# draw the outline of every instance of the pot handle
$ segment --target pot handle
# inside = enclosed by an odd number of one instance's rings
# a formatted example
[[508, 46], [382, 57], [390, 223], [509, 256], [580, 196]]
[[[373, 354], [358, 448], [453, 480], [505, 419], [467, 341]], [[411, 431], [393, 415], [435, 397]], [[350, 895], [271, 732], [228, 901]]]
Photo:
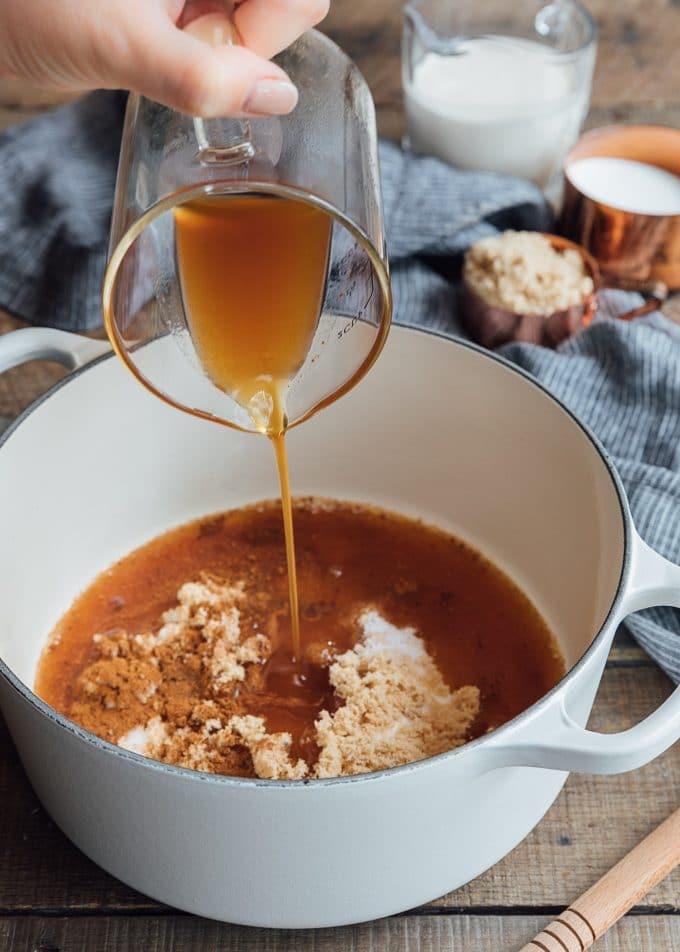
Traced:
[[106, 341], [92, 339], [76, 334], [52, 328], [25, 328], [0, 336], [0, 373], [20, 364], [34, 360], [47, 360], [56, 362], [71, 370], [82, 367], [111, 350], [110, 344]]
[[[660, 707], [632, 728], [616, 733], [604, 734], [588, 730], [577, 724], [569, 714], [569, 692], [559, 692], [553, 703], [537, 711], [526, 723], [525, 729], [507, 742], [501, 735], [495, 745], [493, 736], [489, 738], [491, 759], [490, 768], [501, 766], [531, 766], [596, 774], [614, 774], [633, 770], [649, 762], [662, 753], [680, 738], [680, 684]], [[647, 608], [661, 606], [680, 607], [680, 568], [650, 548], [635, 532], [632, 541], [631, 579], [619, 616], [619, 621], [634, 612]], [[532, 735], [548, 739], [540, 742], [530, 740]]]

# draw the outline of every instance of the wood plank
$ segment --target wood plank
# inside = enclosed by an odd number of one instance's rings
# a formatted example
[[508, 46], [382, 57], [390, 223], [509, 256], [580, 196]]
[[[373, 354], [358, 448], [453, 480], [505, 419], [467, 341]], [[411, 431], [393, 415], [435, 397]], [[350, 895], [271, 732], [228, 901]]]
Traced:
[[[670, 106], [680, 106], [680, 60], [674, 55], [680, 35], [680, 9], [675, 0], [621, 0], [615, 5], [609, 0], [586, 0], [585, 4], [597, 19], [600, 31], [597, 66], [594, 81], [592, 102], [595, 110], [641, 109], [655, 111], [662, 115]], [[400, 47], [403, 0], [375, 0], [370, 4], [356, 4], [348, 0], [335, 0], [321, 28], [344, 48], [364, 72], [379, 106], [389, 104], [401, 110]], [[43, 109], [71, 98], [68, 94], [41, 89], [16, 80], [0, 79], [0, 127], [31, 116]], [[496, 3], [503, 14], [507, 11], [507, 0], [485, 0], [487, 10]], [[661, 121], [675, 126], [680, 123], [667, 114]]]
[[45, 110], [42, 108], [35, 109], [31, 108], [26, 109], [22, 108], [10, 108], [0, 105], [0, 132], [10, 127], [37, 117]]
[[[541, 908], [551, 912], [569, 904], [680, 803], [680, 744], [636, 773], [602, 778], [573, 775], [558, 800], [538, 827], [513, 853], [471, 884], [435, 902], [434, 906], [442, 910], [500, 910]], [[65, 839], [43, 811], [30, 788], [3, 727], [0, 733], [0, 900], [0, 910], [6, 914], [35, 912], [154, 911], [162, 908], [101, 871]], [[653, 666], [637, 668], [621, 667], [607, 669], [591, 724], [597, 730], [622, 729], [649, 713], [670, 692], [670, 682]], [[640, 903], [640, 910], [680, 911], [680, 871], [675, 872]]]
[[608, 0], [585, 0], [585, 5], [593, 14], [598, 22], [599, 36], [598, 58], [593, 85], [593, 104], [599, 107], [615, 105], [619, 103], [644, 103], [659, 99], [680, 103], [680, 61], [676, 55], [680, 32], [680, 8], [675, 0], [627, 0], [613, 4]]
[[[557, 801], [533, 833], [500, 863], [457, 892], [436, 900], [435, 905], [452, 908], [489, 908], [501, 901], [502, 907], [551, 905], [566, 906], [598, 879], [680, 804], [680, 743], [659, 758], [636, 772], [607, 777], [572, 774]], [[589, 725], [591, 729], [604, 732], [624, 729], [638, 722], [658, 706], [671, 690], [671, 682], [657, 669], [607, 668]], [[641, 908], [680, 910], [680, 872], [679, 868], [642, 900]], [[551, 871], [552, 879], [546, 883], [546, 871]]]
[[[43, 393], [52, 387], [68, 373], [60, 364], [42, 361], [32, 361], [0, 374], [0, 420], [4, 419], [8, 422], [19, 414]], [[28, 326], [25, 322], [19, 320], [0, 310], [0, 335]], [[88, 332], [86, 336], [103, 339], [106, 335], [102, 328], [92, 332]]]
[[643, 124], [662, 125], [680, 129], [680, 102], [669, 102], [662, 99], [655, 99], [644, 103], [633, 104], [622, 101], [613, 105], [604, 106], [592, 105], [584, 125], [584, 129], [591, 129], [607, 125], [624, 123], [631, 124]]
[[[33, 918], [0, 919], [0, 946], [7, 952], [136, 952], [314, 952], [335, 952], [340, 949], [355, 952], [478, 952], [515, 952], [550, 921], [545, 917], [527, 916], [458, 916], [446, 917], [429, 915], [392, 918], [344, 928], [303, 931], [266, 930], [234, 926], [192, 917], [169, 917], [158, 919], [139, 917], [52, 919]], [[680, 946], [680, 921], [672, 915], [626, 917], [597, 943], [597, 952], [676, 952]]]
[[22, 80], [6, 77], [0, 77], [0, 101], [6, 108], [19, 110], [24, 109], [43, 109], [69, 101], [76, 97], [71, 93], [60, 92], [52, 89], [39, 87]]
[[611, 650], [608, 661], [608, 665], [623, 665], [632, 666], [650, 663], [650, 657], [628, 633], [625, 628], [621, 627], [616, 634]]
[[[592, 99], [594, 107], [606, 108], [625, 103], [638, 106], [655, 102], [680, 103], [680, 61], [675, 54], [680, 33], [680, 10], [674, 0], [627, 0], [613, 4], [608, 0], [585, 0], [585, 6], [594, 14], [599, 26], [599, 45]], [[401, 102], [400, 66], [400, 49], [402, 0], [375, 0], [370, 4], [351, 4], [346, 0], [335, 0], [322, 28], [353, 57], [366, 77], [378, 104]], [[501, 16], [508, 11], [507, 0], [484, 0], [485, 12], [497, 5]]]
[[48, 109], [62, 104], [73, 99], [73, 95], [36, 87], [26, 82], [0, 76], [0, 131], [14, 124], [33, 118]]

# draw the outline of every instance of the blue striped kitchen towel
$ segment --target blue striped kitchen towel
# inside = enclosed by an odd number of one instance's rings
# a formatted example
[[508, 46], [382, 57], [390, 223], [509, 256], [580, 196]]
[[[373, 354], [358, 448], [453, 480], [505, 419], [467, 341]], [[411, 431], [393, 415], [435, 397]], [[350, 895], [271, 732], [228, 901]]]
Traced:
[[[506, 345], [501, 353], [533, 374], [597, 435], [613, 461], [625, 487], [636, 527], [648, 544], [674, 562], [680, 563], [680, 328], [658, 312], [627, 324], [611, 318], [638, 304], [637, 296], [609, 291], [600, 297], [601, 316], [588, 330], [560, 346], [556, 352], [525, 344]], [[625, 626], [674, 681], [680, 682], [680, 610], [664, 606], [629, 616]]]
[[[81, 331], [101, 324], [99, 296], [106, 255], [109, 222], [125, 97], [119, 93], [96, 93], [81, 101], [3, 134], [0, 143], [0, 307], [34, 323]], [[501, 352], [537, 377], [598, 435], [622, 476], [638, 529], [651, 546], [680, 564], [680, 329], [658, 313], [628, 324], [615, 321], [616, 315], [636, 304], [634, 296], [608, 291], [600, 295], [600, 316], [590, 329], [552, 351], [526, 344], [507, 345]], [[463, 335], [457, 319], [461, 255], [473, 241], [507, 228], [550, 230], [551, 212], [538, 191], [528, 183], [494, 174], [458, 171], [436, 160], [410, 155], [388, 143], [380, 144], [386, 224], [395, 299], [395, 319], [401, 323], [431, 327], [452, 335]], [[680, 611], [668, 607], [643, 612], [628, 619], [628, 629], [674, 680], [680, 682]]]

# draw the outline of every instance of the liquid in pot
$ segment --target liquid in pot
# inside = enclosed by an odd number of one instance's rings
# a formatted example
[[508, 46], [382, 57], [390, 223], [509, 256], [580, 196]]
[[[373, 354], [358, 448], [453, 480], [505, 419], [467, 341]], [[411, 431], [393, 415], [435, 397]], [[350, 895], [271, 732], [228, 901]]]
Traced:
[[[469, 718], [457, 742], [472, 739], [514, 717], [548, 691], [564, 673], [564, 661], [545, 622], [525, 594], [501, 571], [468, 545], [446, 532], [374, 507], [306, 498], [295, 503], [303, 664], [290, 676], [290, 621], [285, 550], [280, 504], [268, 503], [245, 507], [172, 530], [135, 551], [95, 579], [60, 621], [42, 658], [35, 689], [53, 707], [113, 743], [157, 715], [197, 741], [200, 704], [212, 705], [201, 723], [227, 723], [230, 718], [261, 718], [269, 735], [288, 733], [291, 763], [300, 765], [297, 776], [311, 776], [319, 754], [318, 718], [327, 711], [329, 724], [345, 704], [328, 678], [334, 663], [356, 650], [363, 634], [358, 620], [371, 612], [411, 650], [415, 641], [405, 642], [403, 632], [414, 630], [448, 691], [461, 693]], [[193, 659], [160, 645], [147, 670], [150, 678], [136, 683], [124, 656], [134, 638], [158, 639], [166, 612], [177, 618], [178, 592], [183, 585], [206, 578], [218, 593], [219, 585], [240, 586], [237, 597], [241, 658], [249, 654], [242, 645], [269, 646], [255, 660], [242, 662], [244, 677], [228, 682], [206, 682], [206, 636], [194, 620], [198, 649]], [[254, 746], [245, 740], [197, 765], [202, 769], [245, 776], [255, 776]], [[371, 660], [367, 651], [354, 666], [358, 678]], [[383, 751], [379, 764], [393, 766], [388, 757]], [[192, 765], [168, 753], [171, 762]], [[109, 651], [117, 655], [102, 658], [102, 645]], [[474, 689], [476, 708], [469, 707]]]

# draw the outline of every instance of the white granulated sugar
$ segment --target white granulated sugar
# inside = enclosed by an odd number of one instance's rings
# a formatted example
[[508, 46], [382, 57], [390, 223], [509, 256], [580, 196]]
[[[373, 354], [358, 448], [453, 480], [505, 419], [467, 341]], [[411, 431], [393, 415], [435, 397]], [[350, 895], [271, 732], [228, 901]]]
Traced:
[[416, 658], [421, 658], [427, 654], [425, 646], [421, 638], [417, 637], [414, 628], [408, 627], [401, 629], [390, 623], [381, 615], [373, 609], [364, 612], [360, 615], [358, 620], [364, 634], [361, 643], [356, 646], [354, 650], [360, 652], [363, 657], [369, 657], [386, 652]]
[[135, 726], [124, 735], [118, 739], [117, 744], [123, 748], [139, 754], [146, 755], [158, 748], [167, 738], [167, 730], [160, 717], [153, 717], [145, 726], [139, 725]]
[[626, 159], [601, 156], [593, 156], [576, 160], [569, 165], [566, 173], [568, 178], [579, 191], [593, 200], [617, 209], [639, 214], [662, 216], [680, 215], [680, 176], [646, 163]]
[[145, 727], [141, 726], [136, 726], [118, 739], [117, 744], [128, 751], [140, 754], [144, 754], [148, 748], [149, 738]]

